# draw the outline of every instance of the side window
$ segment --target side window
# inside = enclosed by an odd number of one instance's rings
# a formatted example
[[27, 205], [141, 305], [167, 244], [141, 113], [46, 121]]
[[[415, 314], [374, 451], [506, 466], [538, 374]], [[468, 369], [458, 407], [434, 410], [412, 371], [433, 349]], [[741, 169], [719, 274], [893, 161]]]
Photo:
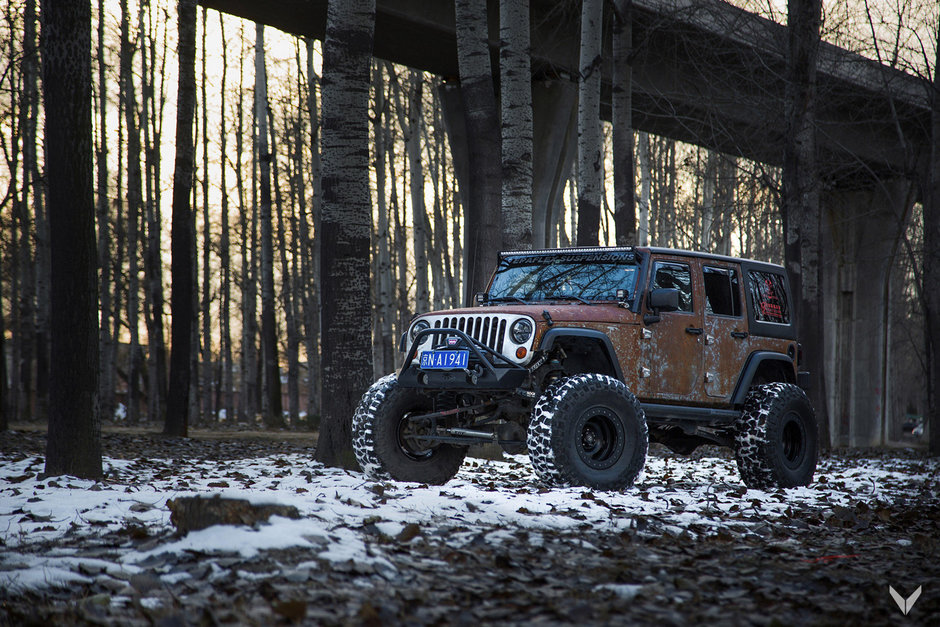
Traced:
[[692, 312], [693, 308], [691, 273], [688, 264], [670, 262], [656, 262], [653, 267], [653, 275], [651, 283], [651, 289], [674, 288], [679, 290], [679, 311]]
[[750, 271], [748, 275], [748, 288], [754, 304], [754, 315], [756, 321], [782, 324], [789, 324], [790, 316], [783, 276], [772, 272]]
[[703, 269], [703, 276], [706, 300], [706, 314], [740, 317], [741, 313], [739, 283], [737, 272], [732, 268], [722, 268], [706, 266]]

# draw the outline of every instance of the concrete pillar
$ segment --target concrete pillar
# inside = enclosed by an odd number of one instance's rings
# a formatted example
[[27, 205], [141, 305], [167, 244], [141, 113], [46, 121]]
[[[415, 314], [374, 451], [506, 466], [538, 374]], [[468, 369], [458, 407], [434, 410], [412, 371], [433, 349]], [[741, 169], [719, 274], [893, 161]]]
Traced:
[[533, 248], [543, 248], [553, 242], [557, 221], [563, 201], [564, 186], [576, 155], [577, 141], [577, 85], [568, 80], [537, 81], [532, 83], [533, 121]]
[[[564, 186], [576, 154], [577, 142], [577, 84], [563, 80], [537, 81], [532, 83], [533, 117], [533, 248], [543, 248], [550, 242], [563, 200]], [[461, 190], [465, 190], [474, 183], [469, 180], [468, 143], [471, 139], [467, 135], [458, 83], [443, 83], [440, 88], [439, 94], [456, 176]]]
[[454, 82], [443, 82], [438, 88], [439, 100], [441, 104], [444, 123], [450, 149], [452, 162], [462, 198], [470, 185], [469, 176], [469, 158], [468, 139], [459, 84]]
[[824, 194], [822, 246], [824, 313], [826, 325], [825, 376], [832, 442], [834, 446], [868, 447], [882, 445], [885, 441], [890, 393], [888, 371], [888, 346], [891, 270], [911, 198], [909, 181], [895, 180], [869, 190], [833, 191]]

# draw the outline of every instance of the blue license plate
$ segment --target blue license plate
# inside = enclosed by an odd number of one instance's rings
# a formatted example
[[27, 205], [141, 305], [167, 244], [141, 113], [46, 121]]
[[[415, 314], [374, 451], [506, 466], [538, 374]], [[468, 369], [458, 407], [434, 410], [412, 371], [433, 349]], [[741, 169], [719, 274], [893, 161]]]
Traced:
[[465, 350], [440, 350], [438, 351], [425, 351], [421, 356], [420, 367], [423, 369], [466, 369], [468, 364], [469, 351]]

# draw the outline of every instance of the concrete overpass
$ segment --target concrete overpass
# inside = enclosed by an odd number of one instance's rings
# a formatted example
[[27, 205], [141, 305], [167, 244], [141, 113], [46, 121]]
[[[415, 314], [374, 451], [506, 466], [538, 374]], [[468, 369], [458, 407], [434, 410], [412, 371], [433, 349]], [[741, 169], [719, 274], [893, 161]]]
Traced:
[[[914, 196], [910, 184], [929, 156], [929, 101], [925, 83], [912, 76], [824, 43], [819, 53], [817, 114], [819, 163], [824, 185], [825, 310], [828, 337], [826, 382], [833, 443], [863, 446], [880, 443], [889, 404], [886, 349], [890, 268]], [[787, 28], [716, 0], [633, 0], [633, 127], [645, 131], [774, 165], [782, 164], [785, 128], [784, 99]], [[580, 3], [574, 0], [531, 0], [533, 95], [536, 138], [534, 215], [550, 215], [573, 155], [579, 39]], [[458, 76], [454, 8], [452, 0], [377, 0], [374, 56], [456, 80]], [[327, 0], [199, 0], [202, 5], [270, 25], [292, 34], [323, 39]], [[498, 82], [498, 0], [488, 0], [491, 49]], [[602, 115], [609, 115], [610, 29], [605, 27]], [[444, 97], [445, 109], [459, 106], [459, 98]]]

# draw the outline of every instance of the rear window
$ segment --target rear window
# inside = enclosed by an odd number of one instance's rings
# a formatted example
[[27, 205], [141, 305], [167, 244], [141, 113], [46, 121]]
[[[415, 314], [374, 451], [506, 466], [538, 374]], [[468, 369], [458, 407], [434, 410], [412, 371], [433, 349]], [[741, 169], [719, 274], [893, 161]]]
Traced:
[[754, 317], [756, 321], [779, 324], [790, 324], [790, 311], [785, 289], [784, 276], [776, 273], [752, 270], [748, 274], [748, 286], [754, 307]]

